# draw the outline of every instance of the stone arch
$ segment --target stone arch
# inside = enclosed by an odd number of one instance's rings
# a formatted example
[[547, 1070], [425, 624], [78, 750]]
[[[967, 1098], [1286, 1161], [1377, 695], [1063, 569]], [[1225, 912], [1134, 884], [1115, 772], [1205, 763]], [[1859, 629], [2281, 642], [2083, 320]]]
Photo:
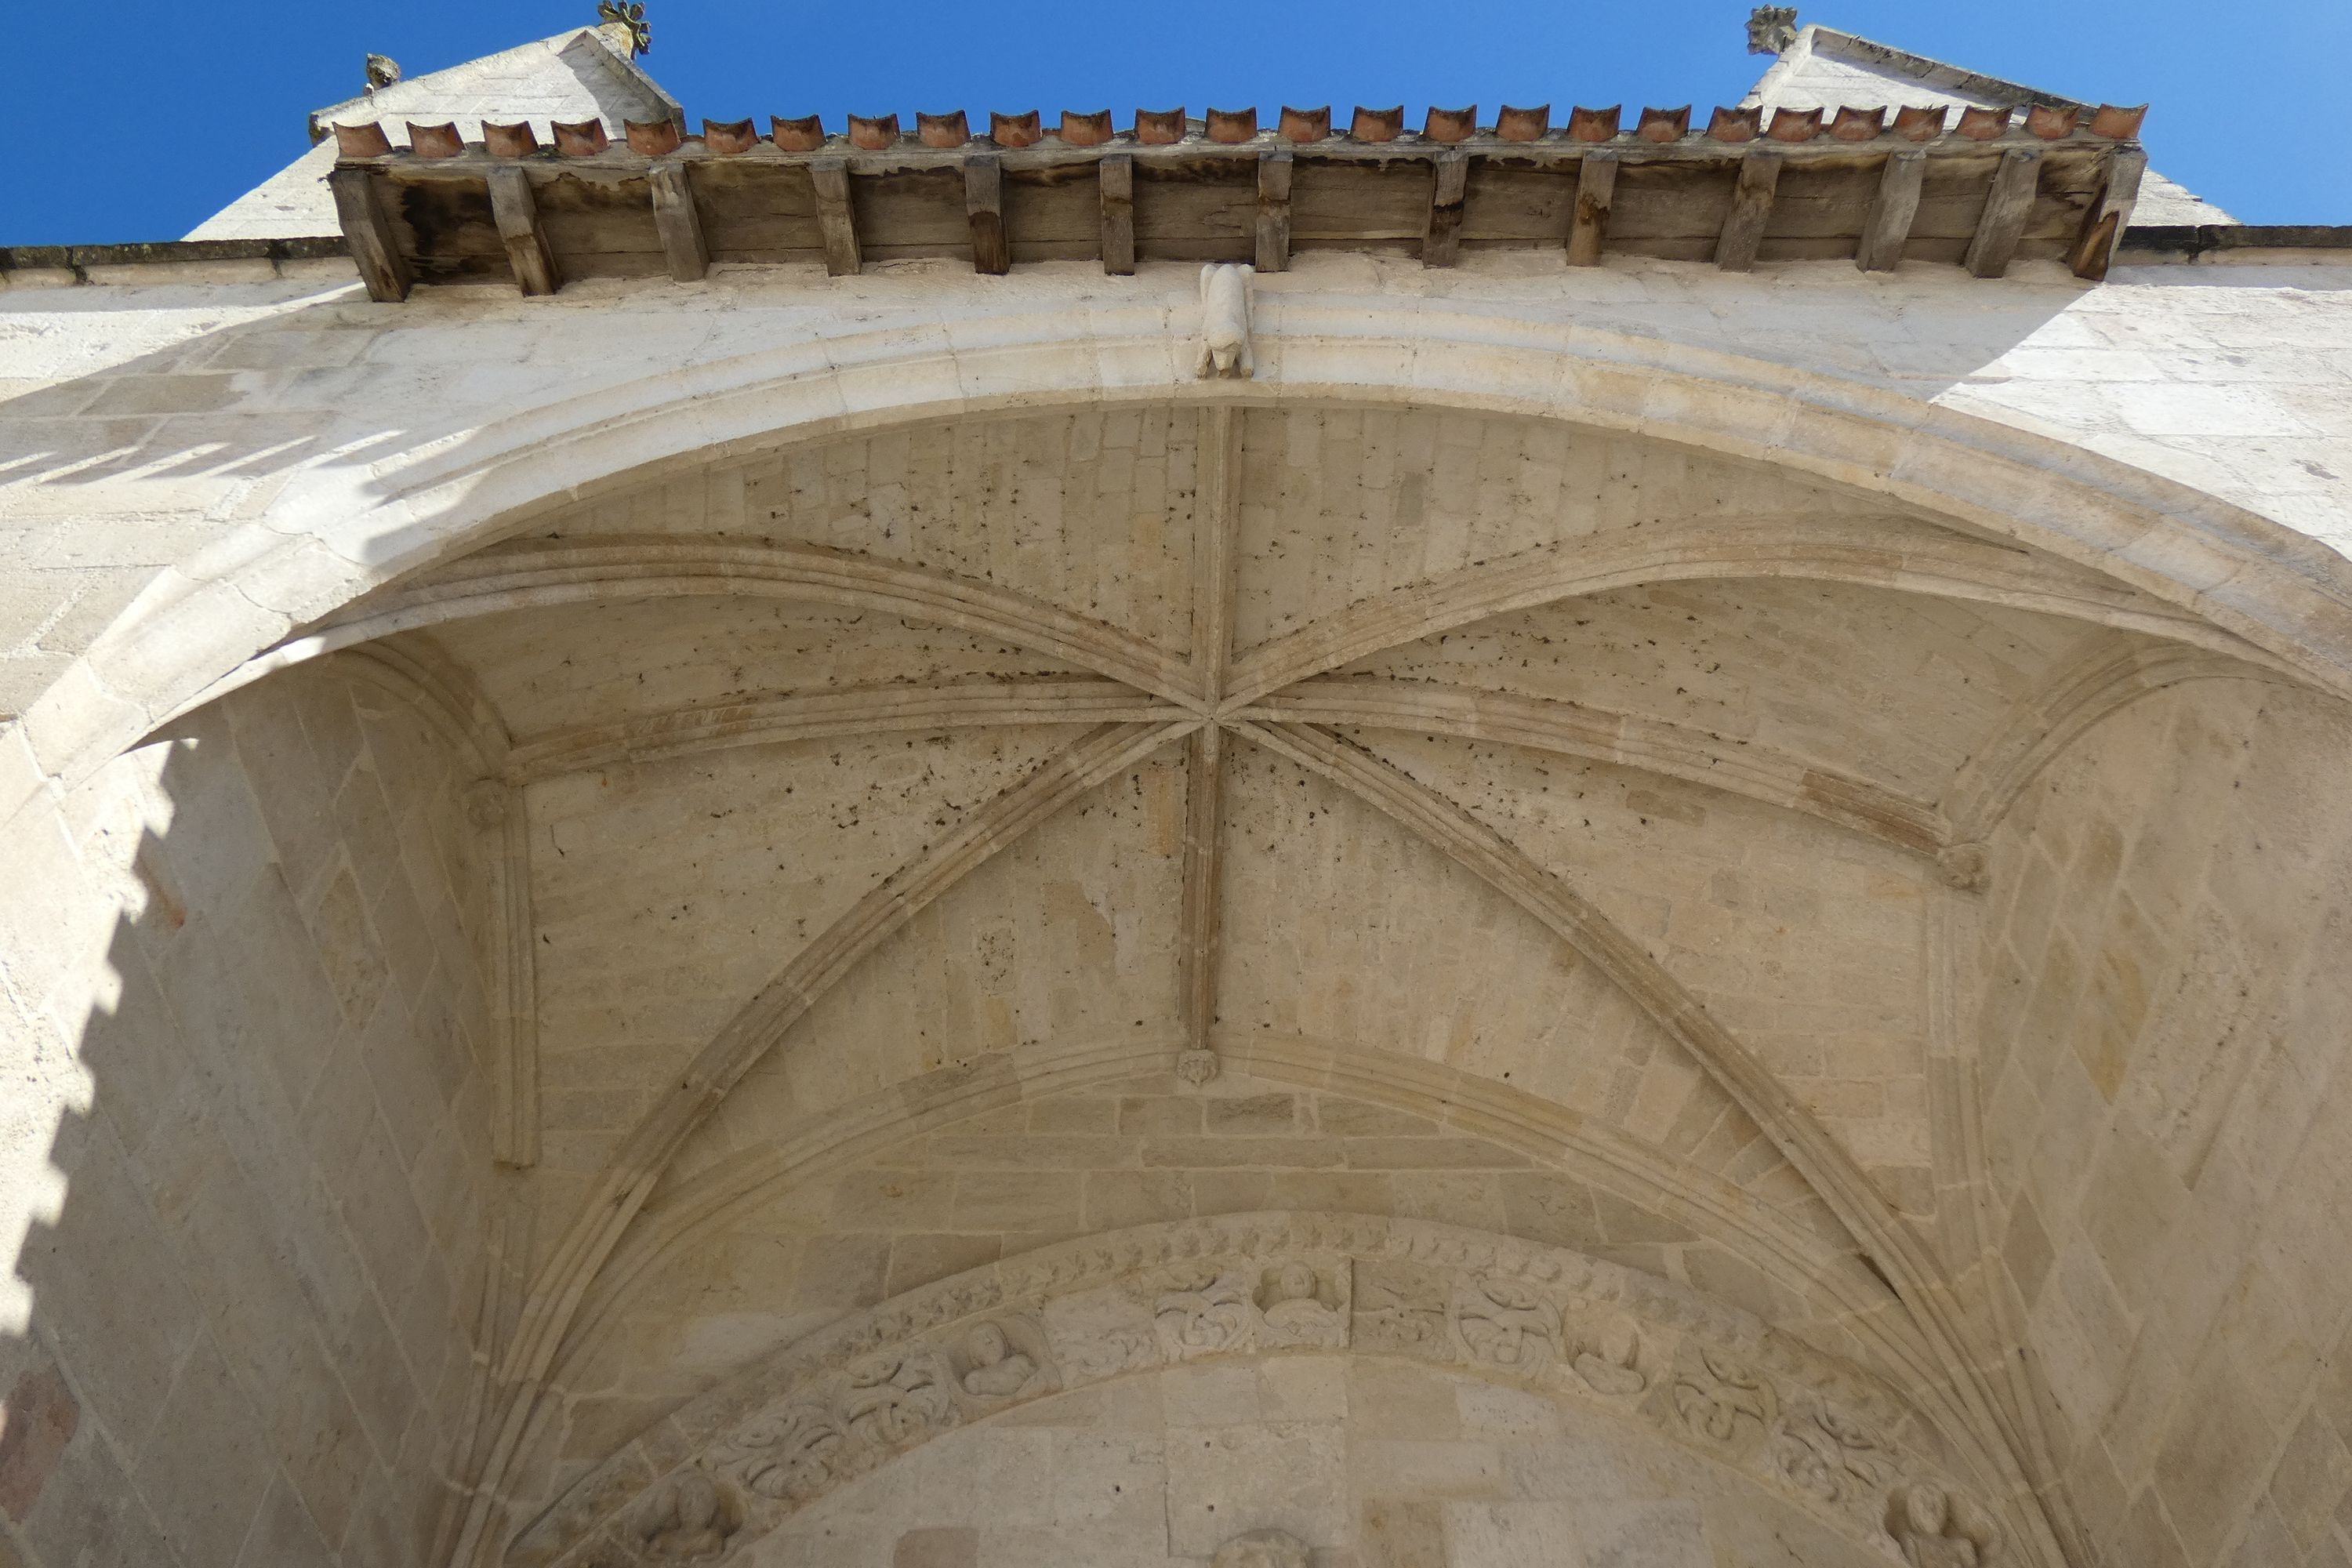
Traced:
[[292, 473], [267, 511], [161, 575], [25, 715], [36, 769], [0, 805], [8, 816], [46, 780], [76, 783], [172, 713], [201, 701], [246, 661], [374, 587], [497, 538], [543, 508], [734, 450], [971, 413], [1087, 401], [1411, 403], [1557, 419], [1789, 468], [2104, 571], [2262, 648], [2325, 689], [2352, 691], [2352, 617], [2321, 545], [2240, 507], [2052, 438], [1849, 382], [1622, 333], [1490, 319], [1449, 301], [1391, 302], [1411, 325], [1367, 332], [1360, 310], [1302, 296], [1265, 300], [1258, 379], [1240, 386], [1192, 380], [1167, 306], [1001, 314], [971, 332], [856, 331], [641, 379], [465, 431], [430, 430], [403, 453]]

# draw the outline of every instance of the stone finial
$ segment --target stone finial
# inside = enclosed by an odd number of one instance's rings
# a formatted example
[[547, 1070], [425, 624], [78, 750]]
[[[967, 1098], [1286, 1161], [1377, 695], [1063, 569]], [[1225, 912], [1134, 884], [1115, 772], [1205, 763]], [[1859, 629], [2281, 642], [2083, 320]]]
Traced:
[[611, 29], [625, 37], [628, 52], [632, 58], [650, 52], [650, 26], [645, 19], [645, 8], [640, 0], [599, 0], [597, 14], [601, 27]]
[[1254, 374], [1251, 342], [1250, 284], [1255, 268], [1248, 264], [1210, 263], [1202, 268], [1199, 286], [1202, 310], [1202, 342], [1195, 364], [1197, 377], [1250, 378]]
[[1212, 1561], [1212, 1568], [1307, 1568], [1308, 1554], [1307, 1547], [1297, 1539], [1278, 1529], [1255, 1530], [1229, 1540], [1217, 1550]]
[[397, 61], [385, 55], [371, 52], [364, 56], [364, 73], [367, 91], [373, 91], [391, 85], [402, 79], [402, 69]]
[[1759, 5], [1753, 9], [1748, 22], [1748, 51], [1753, 54], [1781, 54], [1794, 43], [1797, 34], [1795, 6]]

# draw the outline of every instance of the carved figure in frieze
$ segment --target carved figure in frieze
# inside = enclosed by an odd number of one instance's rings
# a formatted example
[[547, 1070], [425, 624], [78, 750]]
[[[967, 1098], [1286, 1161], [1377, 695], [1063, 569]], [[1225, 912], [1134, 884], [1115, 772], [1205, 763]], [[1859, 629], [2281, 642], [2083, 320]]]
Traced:
[[1640, 1347], [1639, 1333], [1631, 1321], [1612, 1319], [1579, 1337], [1570, 1362], [1581, 1380], [1597, 1393], [1622, 1397], [1640, 1394], [1647, 1385], [1648, 1378], [1637, 1366]]
[[1454, 1297], [1451, 1318], [1455, 1342], [1468, 1361], [1527, 1377], [1538, 1374], [1549, 1365], [1557, 1353], [1561, 1323], [1558, 1308], [1534, 1287], [1519, 1281], [1483, 1276], [1465, 1282]]
[[1998, 1528], [1978, 1505], [1933, 1485], [1922, 1484], [1902, 1489], [1889, 1497], [1885, 1528], [1900, 1547], [1910, 1568], [1990, 1568], [1997, 1562]]
[[1181, 1360], [1252, 1349], [1255, 1339], [1255, 1306], [1248, 1283], [1239, 1272], [1220, 1272], [1205, 1264], [1194, 1274], [1157, 1296], [1152, 1310], [1163, 1347], [1172, 1359]]
[[886, 1352], [870, 1356], [846, 1369], [850, 1386], [841, 1401], [845, 1423], [852, 1434], [880, 1447], [896, 1447], [955, 1422], [956, 1416], [940, 1369], [930, 1357]]
[[829, 1411], [814, 1405], [796, 1405], [759, 1419], [740, 1429], [720, 1450], [720, 1463], [751, 1491], [762, 1497], [796, 1503], [814, 1497], [831, 1484], [846, 1436]]
[[1749, 1448], [1772, 1424], [1778, 1405], [1766, 1378], [1732, 1357], [1700, 1346], [1676, 1373], [1672, 1393], [1673, 1406], [1688, 1430], [1723, 1447], [1736, 1449]]
[[1202, 334], [1195, 368], [1196, 376], [1247, 379], [1254, 375], [1250, 289], [1255, 268], [1246, 264], [1210, 263], [1202, 268], [1199, 286], [1202, 316]]
[[648, 1497], [637, 1524], [646, 1554], [656, 1562], [687, 1563], [712, 1562], [722, 1556], [739, 1522], [711, 1477], [698, 1468], [687, 1468], [664, 1480]]
[[1309, 1554], [1304, 1543], [1281, 1530], [1266, 1529], [1253, 1531], [1229, 1540], [1218, 1548], [1212, 1560], [1212, 1568], [1307, 1568]]
[[1346, 1318], [1343, 1310], [1343, 1277], [1336, 1277], [1328, 1284], [1318, 1269], [1304, 1260], [1291, 1259], [1268, 1269], [1256, 1295], [1263, 1321], [1263, 1340], [1267, 1346], [1290, 1347], [1345, 1348], [1348, 1340]]
[[1006, 1324], [994, 1321], [983, 1321], [972, 1326], [962, 1337], [961, 1385], [967, 1394], [992, 1400], [1040, 1394], [1051, 1381], [1050, 1373], [1040, 1365], [1037, 1358], [1015, 1345]]

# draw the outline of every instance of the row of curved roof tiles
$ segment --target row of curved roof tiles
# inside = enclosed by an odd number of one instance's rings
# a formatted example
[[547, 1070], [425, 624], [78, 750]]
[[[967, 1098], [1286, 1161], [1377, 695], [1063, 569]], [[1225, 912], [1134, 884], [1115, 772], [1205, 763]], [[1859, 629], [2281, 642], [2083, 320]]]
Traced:
[[[1885, 108], [1844, 106], [1827, 118], [1825, 110], [1775, 109], [1767, 123], [1761, 108], [1716, 108], [1703, 135], [1716, 142], [1808, 142], [1821, 136], [1858, 143], [1888, 135], [1920, 142], [1948, 132], [1980, 142], [1996, 139], [2012, 129], [2012, 109], [1965, 107], [1953, 125], [1944, 106], [1898, 108], [1890, 126]], [[772, 118], [769, 135], [757, 135], [752, 120], [703, 122], [702, 141], [713, 153], [742, 153], [767, 140], [787, 152], [813, 152], [840, 139], [857, 151], [887, 151], [906, 142], [898, 114], [877, 117], [847, 116], [846, 138], [829, 138], [817, 116]], [[1587, 143], [1609, 142], [1622, 134], [1622, 106], [1571, 108], [1566, 126], [1555, 133], [1548, 105], [1530, 109], [1504, 106], [1487, 133], [1505, 142], [1531, 142], [1547, 137]], [[1210, 142], [1237, 145], [1261, 137], [1257, 110], [1211, 110], [1196, 123], [1180, 108], [1164, 111], [1137, 110], [1130, 134], [1136, 144], [1169, 146], [1199, 132]], [[987, 142], [999, 148], [1024, 148], [1051, 138], [1084, 149], [1110, 143], [1116, 137], [1110, 111], [1065, 112], [1050, 132], [1034, 110], [1019, 114], [991, 113]], [[2120, 141], [2137, 136], [2147, 106], [2089, 109], [2035, 105], [2026, 110], [2024, 130], [2052, 142], [2080, 132]], [[955, 148], [976, 141], [964, 110], [916, 116], [915, 142], [925, 148]], [[1430, 109], [1418, 141], [1450, 145], [1481, 133], [1475, 105], [1459, 110]], [[1654, 143], [1674, 143], [1690, 135], [1691, 106], [1643, 109], [1631, 135]], [[1275, 134], [1279, 141], [1308, 145], [1334, 135], [1328, 106], [1311, 110], [1283, 108]], [[1407, 135], [1401, 106], [1384, 110], [1356, 107], [1347, 137], [1359, 143], [1384, 143]], [[649, 157], [676, 152], [686, 139], [677, 121], [624, 121], [627, 146]], [[554, 153], [593, 156], [610, 144], [602, 121], [553, 122]], [[530, 125], [484, 122], [484, 150], [494, 157], [517, 157], [542, 151]], [[410, 124], [410, 152], [424, 157], [457, 157], [467, 146], [455, 124]], [[378, 157], [394, 150], [380, 123], [333, 126], [341, 155]]]

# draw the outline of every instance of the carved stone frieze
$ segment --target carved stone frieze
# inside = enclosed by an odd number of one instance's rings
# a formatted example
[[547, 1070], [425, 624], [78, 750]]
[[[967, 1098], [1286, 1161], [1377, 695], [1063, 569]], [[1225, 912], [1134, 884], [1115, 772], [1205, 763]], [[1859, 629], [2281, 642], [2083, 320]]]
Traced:
[[1155, 1296], [1152, 1310], [1162, 1349], [1171, 1361], [1187, 1361], [1211, 1355], [1240, 1353], [1257, 1347], [1257, 1320], [1250, 1279], [1242, 1268], [1221, 1269], [1213, 1263], [1202, 1262], [1177, 1271]]
[[1687, 1342], [1671, 1384], [1671, 1405], [1685, 1429], [1705, 1443], [1727, 1453], [1743, 1456], [1756, 1449], [1775, 1424], [1778, 1400], [1770, 1378], [1729, 1352], [1696, 1342]]
[[1522, 1376], [1537, 1377], [1550, 1367], [1558, 1355], [1561, 1314], [1547, 1291], [1527, 1282], [1481, 1275], [1462, 1282], [1454, 1295], [1448, 1321], [1455, 1344], [1469, 1363]]
[[1293, 1258], [1265, 1268], [1254, 1299], [1259, 1313], [1259, 1339], [1265, 1349], [1346, 1349], [1349, 1342], [1350, 1272], [1346, 1259], [1327, 1260]]
[[728, 1561], [827, 1491], [954, 1427], [1062, 1390], [1206, 1359], [1318, 1351], [1410, 1358], [1447, 1365], [1614, 1413], [1762, 1483], [1851, 1536], [1932, 1568], [1988, 1563], [2000, 1532], [1949, 1464], [1945, 1441], [1890, 1390], [1732, 1309], [1649, 1276], [1557, 1248], [1425, 1222], [1349, 1215], [1259, 1214], [1150, 1226], [1036, 1250], [906, 1295], [811, 1335], [670, 1417], [578, 1484], [511, 1546], [507, 1563], [579, 1568]]
[[1897, 1543], [1909, 1568], [1990, 1568], [2000, 1561], [2000, 1529], [1982, 1509], [1966, 1497], [1955, 1495], [1931, 1483], [1897, 1488], [1887, 1499], [1885, 1530]]
[[1640, 1368], [1641, 1337], [1635, 1324], [1620, 1314], [1612, 1314], [1585, 1326], [1574, 1340], [1570, 1361], [1578, 1376], [1596, 1394], [1627, 1398], [1641, 1394], [1648, 1387], [1649, 1376]]

